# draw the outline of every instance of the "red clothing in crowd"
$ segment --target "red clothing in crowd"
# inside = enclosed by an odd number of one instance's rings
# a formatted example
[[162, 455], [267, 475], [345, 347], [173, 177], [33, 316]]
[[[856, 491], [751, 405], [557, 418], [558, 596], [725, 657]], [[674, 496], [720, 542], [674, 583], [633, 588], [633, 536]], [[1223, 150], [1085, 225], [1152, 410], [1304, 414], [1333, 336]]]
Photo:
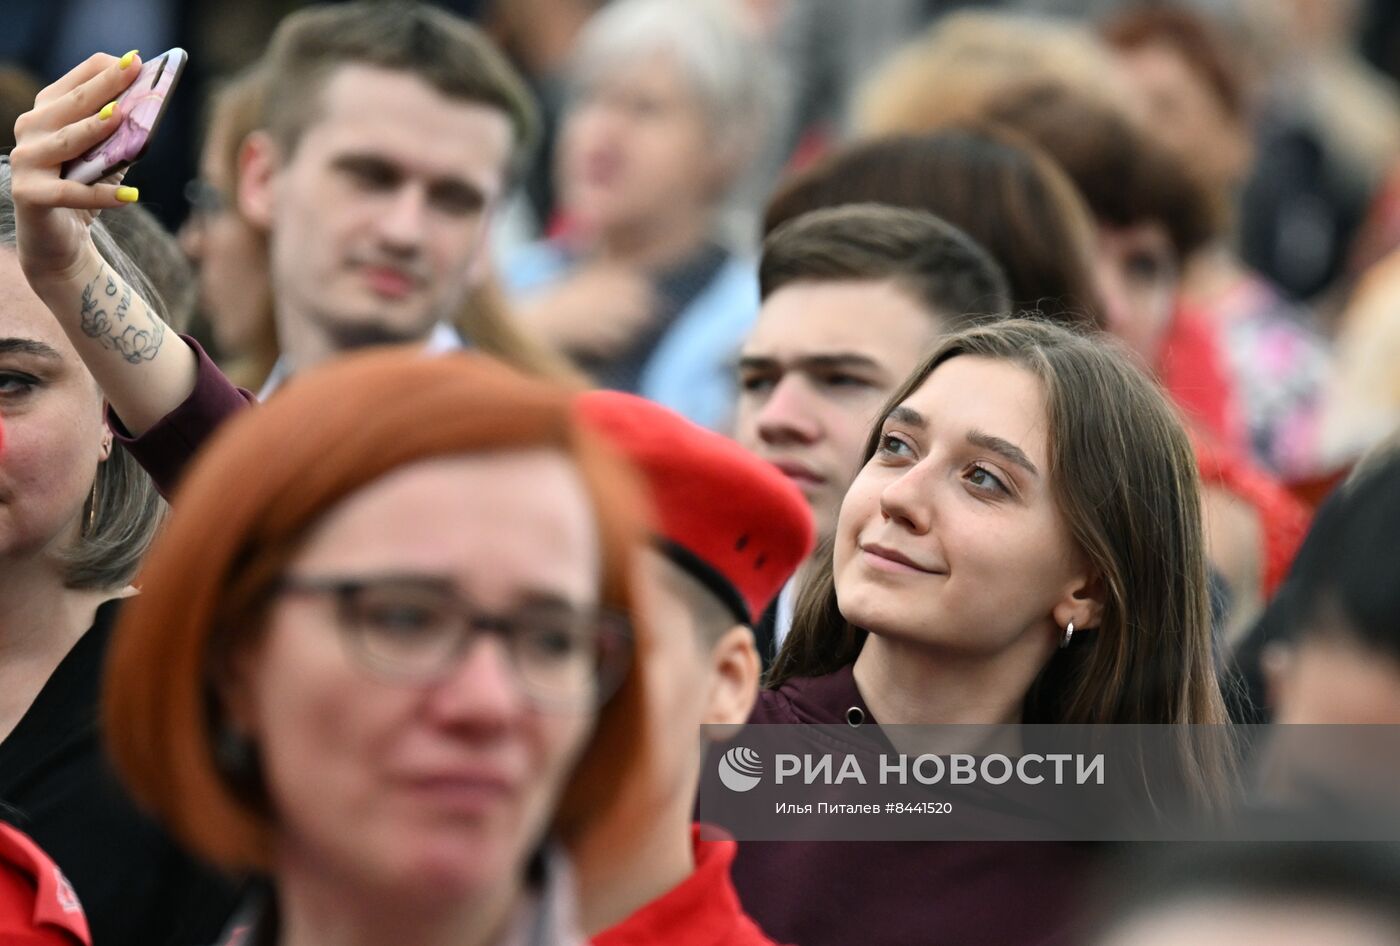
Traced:
[[1311, 522], [1311, 513], [1305, 505], [1273, 478], [1233, 451], [1216, 446], [1193, 432], [1192, 437], [1202, 483], [1207, 486], [1217, 486], [1238, 497], [1253, 509], [1258, 518], [1262, 538], [1263, 584], [1262, 593], [1266, 600], [1274, 594], [1285, 578]]
[[87, 922], [75, 892], [57, 866], [26, 836], [10, 826], [0, 823], [0, 944], [7, 946], [90, 946], [91, 940]]
[[1164, 339], [1158, 372], [1163, 388], [1196, 428], [1206, 432], [1212, 440], [1241, 455], [1248, 455], [1249, 445], [1247, 424], [1214, 330], [1198, 316], [1180, 309], [1175, 315]]
[[699, 826], [692, 826], [692, 838], [696, 867], [692, 874], [678, 886], [635, 912], [625, 920], [593, 938], [594, 946], [754, 946], [770, 946], [774, 944], [742, 909], [729, 872], [737, 851], [737, 844], [732, 840], [706, 841], [699, 839]]
[[1166, 338], [1159, 373], [1163, 387], [1188, 419], [1203, 485], [1220, 487], [1250, 505], [1258, 518], [1262, 536], [1263, 596], [1268, 600], [1281, 584], [1310, 524], [1309, 509], [1277, 480], [1252, 462], [1250, 458], [1248, 429], [1214, 331], [1199, 317], [1184, 309], [1178, 312]]

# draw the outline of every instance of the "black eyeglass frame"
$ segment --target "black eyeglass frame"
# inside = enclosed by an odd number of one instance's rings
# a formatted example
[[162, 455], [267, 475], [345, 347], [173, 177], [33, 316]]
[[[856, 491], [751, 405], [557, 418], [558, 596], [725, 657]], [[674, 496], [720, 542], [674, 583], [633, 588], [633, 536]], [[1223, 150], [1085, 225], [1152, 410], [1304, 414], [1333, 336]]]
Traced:
[[[410, 685], [428, 685], [448, 678], [483, 634], [493, 634], [502, 640], [517, 683], [531, 703], [540, 708], [557, 711], [594, 711], [607, 703], [620, 687], [631, 665], [633, 650], [632, 621], [623, 613], [604, 607], [583, 618], [596, 635], [594, 661], [595, 687], [585, 700], [549, 692], [535, 685], [523, 671], [516, 651], [518, 620], [509, 616], [485, 613], [466, 600], [448, 582], [429, 576], [386, 574], [360, 576], [286, 576], [273, 587], [274, 595], [330, 596], [334, 600], [341, 637], [351, 658], [368, 673], [386, 682]], [[364, 642], [364, 628], [356, 626], [356, 600], [367, 590], [392, 586], [436, 593], [451, 602], [463, 621], [456, 641], [444, 655], [440, 667], [429, 673], [404, 672], [373, 652]]]

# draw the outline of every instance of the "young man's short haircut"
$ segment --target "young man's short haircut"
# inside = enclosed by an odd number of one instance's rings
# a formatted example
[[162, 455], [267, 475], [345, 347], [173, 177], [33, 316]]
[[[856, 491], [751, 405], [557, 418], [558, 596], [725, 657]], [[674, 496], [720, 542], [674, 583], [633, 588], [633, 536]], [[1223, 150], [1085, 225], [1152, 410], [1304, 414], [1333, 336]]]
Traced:
[[308, 7], [286, 17], [275, 32], [264, 58], [268, 90], [261, 122], [287, 154], [293, 153], [303, 131], [316, 120], [320, 88], [335, 69], [348, 65], [364, 65], [413, 74], [446, 97], [497, 108], [509, 118], [514, 130], [517, 165], [538, 136], [538, 116], [528, 89], [500, 51], [474, 26], [453, 14], [424, 3], [390, 2], [380, 3], [358, 0], [349, 3]]
[[[692, 619], [697, 646], [703, 651], [713, 648], [723, 635], [740, 623], [729, 606], [689, 572], [662, 553], [657, 553], [662, 566], [657, 570], [661, 585], [681, 601]], [[656, 629], [661, 633], [668, 629]]]
[[1004, 272], [988, 253], [966, 234], [931, 213], [876, 204], [852, 204], [805, 213], [774, 230], [764, 243], [759, 273], [761, 296], [765, 299], [785, 285], [807, 281], [893, 281], [935, 316], [943, 319], [950, 330], [973, 320], [1010, 315], [1010, 292]]

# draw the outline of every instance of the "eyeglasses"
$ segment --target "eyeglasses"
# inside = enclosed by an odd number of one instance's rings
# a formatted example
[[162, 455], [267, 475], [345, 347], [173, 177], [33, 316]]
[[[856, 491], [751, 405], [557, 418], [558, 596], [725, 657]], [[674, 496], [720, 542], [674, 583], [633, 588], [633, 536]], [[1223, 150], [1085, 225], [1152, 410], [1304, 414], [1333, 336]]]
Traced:
[[196, 218], [208, 218], [223, 212], [227, 208], [228, 202], [222, 191], [208, 181], [201, 178], [196, 178], [187, 182], [183, 190], [184, 196], [191, 207], [192, 215]]
[[335, 599], [339, 624], [351, 655], [367, 671], [390, 682], [429, 683], [448, 677], [483, 633], [500, 637], [523, 693], [539, 707], [567, 710], [594, 709], [606, 702], [621, 683], [630, 662], [630, 624], [624, 616], [604, 609], [582, 612], [565, 603], [548, 600], [526, 605], [510, 616], [488, 614], [460, 598], [448, 581], [429, 576], [389, 576], [358, 578], [318, 577], [289, 577], [280, 582], [279, 594], [329, 595]]

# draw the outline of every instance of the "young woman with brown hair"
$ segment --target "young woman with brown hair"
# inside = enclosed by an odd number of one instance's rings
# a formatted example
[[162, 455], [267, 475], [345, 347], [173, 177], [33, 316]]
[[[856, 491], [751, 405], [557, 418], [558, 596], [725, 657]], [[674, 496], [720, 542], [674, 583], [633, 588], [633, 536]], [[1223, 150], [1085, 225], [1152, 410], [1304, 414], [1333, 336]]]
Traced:
[[[1188, 437], [1161, 392], [1102, 336], [1086, 337], [1047, 323], [1013, 320], [950, 335], [890, 399], [866, 446], [864, 464], [844, 499], [834, 536], [819, 552], [814, 577], [800, 592], [795, 619], [751, 722], [839, 724], [1226, 724], [1227, 718], [1213, 659], [1197, 476]], [[905, 942], [922, 929], [925, 943], [1063, 943], [1086, 853], [1063, 845], [917, 844], [882, 845], [746, 844], [734, 872], [745, 905], [772, 936], [807, 944]], [[1227, 800], [1233, 769], [1223, 730], [1217, 747], [1209, 739], [1183, 740], [1175, 766], [1185, 795], [1207, 811]], [[860, 917], [816, 908], [817, 903], [861, 901]]]
[[[1009, 687], [999, 718], [979, 718], [968, 722], [1095, 723], [1224, 723], [1213, 669], [1197, 481], [1189, 440], [1168, 403], [1153, 383], [1103, 341], [1020, 320], [970, 330], [946, 339], [894, 395], [867, 445], [864, 463], [843, 504], [835, 541], [821, 553], [832, 565], [803, 590], [790, 644], [781, 651], [768, 682], [776, 690], [789, 680], [829, 673], [855, 662], [857, 680], [889, 661], [879, 655], [913, 634], [915, 648], [987, 650], [991, 623], [1008, 624], [1006, 644], [1025, 647], [1042, 659], [1027, 661], [1025, 685]], [[984, 528], [1007, 516], [1014, 528], [1019, 508], [1043, 507], [1047, 545], [1027, 562], [1036, 575], [1052, 574], [1046, 563], [1075, 562], [1062, 583], [1027, 602], [1025, 620], [1013, 619], [1011, 588], [965, 587], [952, 591], [985, 595], [986, 611], [973, 613], [965, 597], [953, 602], [969, 620], [967, 638], [952, 636], [935, 615], [913, 619], [927, 628], [927, 640], [910, 628], [882, 636], [881, 622], [901, 623], [888, 609], [909, 602], [906, 620], [930, 607], [916, 586], [891, 584], [871, 622], [842, 607], [840, 598], [870, 593], [859, 542], [872, 541], [858, 518], [922, 535], [924, 522], [884, 490], [909, 487], [904, 474], [916, 471], [921, 432], [903, 432], [921, 404], [944, 409], [972, 433], [983, 420], [976, 404], [962, 406], [940, 398], [939, 382], [955, 372], [985, 396], [991, 381], [1006, 382], [999, 398], [1018, 388], [1026, 397], [1007, 406], [1003, 428], [1029, 433], [1017, 451], [999, 455], [997, 445], [981, 448], [999, 456], [995, 469], [970, 465], [965, 486], [1012, 508], [1004, 512], [974, 507]], [[1185, 770], [1199, 772], [1204, 800], [1215, 768], [1204, 760], [1182, 759]], [[1079, 647], [1065, 630], [1071, 621], [1080, 630]], [[935, 568], [934, 586], [952, 576]], [[1022, 555], [1034, 537], [1021, 536]]]

